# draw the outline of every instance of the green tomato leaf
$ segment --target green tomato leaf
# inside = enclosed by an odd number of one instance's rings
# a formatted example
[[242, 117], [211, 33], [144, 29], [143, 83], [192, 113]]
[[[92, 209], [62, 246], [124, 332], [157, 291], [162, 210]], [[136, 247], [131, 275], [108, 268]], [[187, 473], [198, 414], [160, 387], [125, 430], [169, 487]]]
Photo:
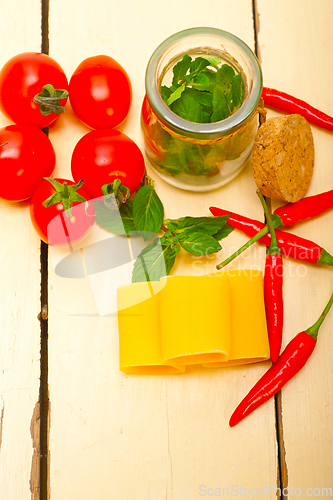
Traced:
[[46, 208], [55, 204], [61, 203], [62, 201], [62, 194], [61, 192], [57, 192], [53, 194], [45, 200], [43, 201], [42, 205]]
[[171, 245], [163, 246], [159, 238], [145, 247], [138, 256], [134, 264], [132, 275], [132, 282], [138, 282], [157, 281], [169, 274], [170, 271], [174, 264], [176, 255], [175, 255]]
[[62, 192], [64, 187], [64, 185], [60, 182], [52, 178], [48, 177], [45, 177], [42, 179], [46, 180], [51, 183], [51, 184], [57, 192]]
[[143, 234], [144, 240], [145, 239], [150, 239], [149, 233], [158, 233], [163, 223], [164, 213], [164, 207], [153, 186], [147, 185], [140, 188], [137, 192], [134, 198], [133, 208], [134, 222], [136, 230]]
[[172, 85], [176, 85], [183, 81], [187, 72], [189, 69], [191, 64], [192, 58], [186, 54], [182, 57], [184, 58], [176, 64], [173, 69], [173, 75]]
[[115, 205], [112, 209], [102, 201], [94, 201], [95, 215], [95, 222], [101, 227], [112, 233], [124, 236], [132, 234], [136, 231], [134, 223], [133, 208], [133, 201], [129, 199], [125, 203], [120, 205], [117, 209]]
[[218, 241], [212, 236], [201, 232], [192, 232], [188, 234], [186, 239], [180, 241], [181, 246], [187, 251], [192, 254], [199, 256], [209, 255], [213, 253], [218, 252], [222, 248]]

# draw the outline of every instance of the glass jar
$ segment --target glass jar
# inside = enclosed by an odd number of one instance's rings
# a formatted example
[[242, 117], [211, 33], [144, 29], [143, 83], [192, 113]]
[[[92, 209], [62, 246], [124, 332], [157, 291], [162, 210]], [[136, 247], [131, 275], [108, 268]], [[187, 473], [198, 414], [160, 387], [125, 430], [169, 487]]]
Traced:
[[[168, 183], [176, 187], [192, 191], [206, 191], [218, 188], [232, 180], [244, 167], [251, 154], [253, 143], [258, 127], [258, 107], [262, 90], [262, 74], [258, 60], [249, 47], [237, 37], [227, 32], [212, 28], [192, 28], [177, 33], [167, 39], [155, 50], [148, 63], [145, 80], [146, 94], [142, 106], [141, 123], [144, 139], [146, 156], [153, 170]], [[200, 56], [220, 59], [222, 64], [228, 64], [233, 68], [236, 74], [241, 73], [244, 92], [244, 99], [239, 109], [226, 119], [212, 123], [200, 123], [192, 122], [178, 116], [165, 104], [160, 91], [162, 85], [170, 86], [172, 78], [172, 69], [183, 57], [185, 53], [194, 58]]]

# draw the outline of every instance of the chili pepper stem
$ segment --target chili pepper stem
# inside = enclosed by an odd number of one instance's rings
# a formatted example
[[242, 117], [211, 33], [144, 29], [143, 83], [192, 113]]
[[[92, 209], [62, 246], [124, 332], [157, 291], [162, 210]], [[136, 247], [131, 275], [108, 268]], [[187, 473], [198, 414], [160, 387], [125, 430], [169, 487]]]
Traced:
[[319, 329], [330, 309], [333, 303], [333, 292], [327, 304], [322, 313], [318, 319], [312, 326], [308, 328], [305, 332], [306, 333], [316, 340], [317, 340], [318, 333]]
[[[235, 252], [230, 256], [222, 262], [215, 267], [219, 270], [226, 266], [227, 265], [233, 260], [237, 257], [253, 244], [261, 238], [269, 233], [269, 227], [267, 224], [265, 227], [256, 234]], [[280, 217], [272, 217], [273, 228], [274, 227], [279, 227], [284, 224], [282, 224]]]
[[323, 248], [322, 248], [319, 259], [318, 258], [317, 264], [328, 265], [333, 266], [333, 257]]
[[254, 243], [267, 234], [268, 234], [269, 230], [268, 226], [265, 226], [264, 228], [255, 235], [249, 240], [241, 247], [235, 252], [221, 263], [216, 266], [217, 269], [221, 269], [231, 262], [233, 260], [242, 253]]
[[269, 249], [269, 254], [272, 255], [279, 255], [280, 251], [272, 220], [271, 216], [268, 209], [266, 202], [263, 195], [259, 189], [256, 192], [262, 204], [268, 225], [269, 230], [271, 235], [271, 241]]

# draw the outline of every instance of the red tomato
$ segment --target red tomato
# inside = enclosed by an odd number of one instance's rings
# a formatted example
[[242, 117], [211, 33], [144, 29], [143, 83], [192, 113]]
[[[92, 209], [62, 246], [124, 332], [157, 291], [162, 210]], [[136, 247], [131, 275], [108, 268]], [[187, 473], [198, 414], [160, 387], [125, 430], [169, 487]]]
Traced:
[[131, 105], [132, 97], [132, 89], [130, 80], [125, 70], [120, 64], [110, 57], [105, 55], [100, 55], [85, 59], [75, 70], [69, 82], [69, 98], [74, 112], [83, 123], [92, 129], [111, 128], [117, 127], [127, 116]]
[[71, 166], [72, 175], [75, 181], [84, 180], [84, 187], [91, 198], [96, 198], [102, 196], [101, 189], [103, 185], [112, 183], [116, 178], [120, 179], [121, 183], [129, 189], [131, 193], [137, 190], [141, 183], [145, 172], [144, 158], [138, 146], [126, 135], [116, 130], [110, 129], [104, 129], [91, 131], [84, 135], [77, 143], [72, 153]]
[[10, 125], [0, 129], [0, 196], [3, 200], [17, 202], [31, 198], [35, 190], [38, 186], [42, 178], [51, 176], [55, 166], [56, 156], [51, 141], [45, 133], [39, 129], [30, 125]]
[[[71, 215], [65, 211], [64, 207], [61, 201], [48, 207], [43, 206], [44, 201], [57, 192], [53, 185], [47, 179], [43, 179], [31, 198], [30, 207], [30, 214], [33, 226], [39, 236], [43, 241], [51, 246], [70, 248], [84, 239], [89, 233], [94, 223], [94, 212], [93, 203], [90, 202], [86, 214], [85, 203], [74, 202], [72, 208]], [[88, 201], [90, 199], [82, 187], [76, 191]], [[61, 178], [54, 179], [62, 184], [66, 181], [68, 186], [73, 185], [73, 181]]]
[[[0, 108], [10, 119], [16, 123], [33, 125], [39, 128], [43, 128], [48, 126], [60, 116], [53, 112], [47, 116], [42, 116], [38, 105], [33, 100], [34, 96], [38, 94], [42, 91], [44, 85], [50, 84], [56, 89], [63, 89], [68, 91], [68, 82], [65, 73], [59, 64], [48, 55], [41, 53], [26, 52], [16, 55], [5, 63], [0, 72]], [[60, 104], [65, 105], [67, 99], [60, 101]]]

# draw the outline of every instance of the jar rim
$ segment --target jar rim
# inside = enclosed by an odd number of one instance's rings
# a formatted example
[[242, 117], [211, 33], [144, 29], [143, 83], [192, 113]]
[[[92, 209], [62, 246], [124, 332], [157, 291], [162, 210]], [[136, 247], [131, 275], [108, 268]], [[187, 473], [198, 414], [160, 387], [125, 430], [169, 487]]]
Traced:
[[[190, 137], [210, 140], [234, 133], [244, 125], [251, 117], [255, 112], [261, 96], [263, 84], [261, 67], [257, 58], [248, 45], [236, 36], [228, 32], [216, 28], [206, 27], [198, 27], [182, 30], [172, 35], [163, 41], [155, 50], [149, 60], [146, 71], [145, 80], [146, 95], [153, 110], [164, 123], [168, 127], [174, 132], [182, 135], [186, 135]], [[199, 35], [213, 37], [232, 44], [247, 62], [251, 73], [251, 86], [245, 99], [240, 108], [233, 114], [227, 118], [221, 121], [209, 123], [202, 123], [192, 122], [178, 116], [169, 108], [163, 100], [159, 90], [158, 71], [160, 60], [171, 47], [175, 47], [183, 40], [188, 37], [194, 37]], [[238, 63], [242, 69], [242, 65]]]

